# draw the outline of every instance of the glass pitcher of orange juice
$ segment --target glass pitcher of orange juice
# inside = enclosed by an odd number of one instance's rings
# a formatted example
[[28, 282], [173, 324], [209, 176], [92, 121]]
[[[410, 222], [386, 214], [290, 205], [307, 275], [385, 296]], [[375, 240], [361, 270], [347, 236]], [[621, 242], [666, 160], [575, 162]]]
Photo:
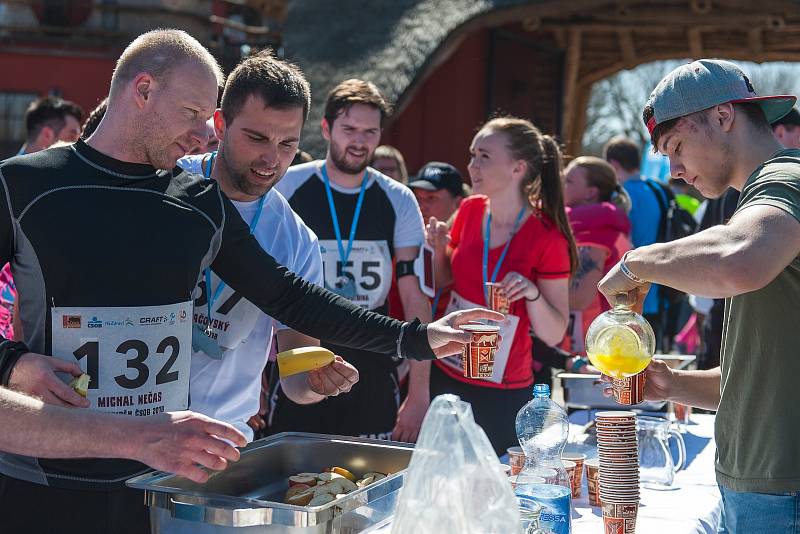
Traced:
[[655, 337], [652, 327], [642, 316], [634, 312], [628, 303], [628, 295], [620, 294], [615, 296], [613, 308], [599, 315], [588, 328], [586, 336], [586, 351], [589, 359], [593, 365], [605, 374], [615, 378], [622, 378], [635, 375], [647, 367], [655, 351]]

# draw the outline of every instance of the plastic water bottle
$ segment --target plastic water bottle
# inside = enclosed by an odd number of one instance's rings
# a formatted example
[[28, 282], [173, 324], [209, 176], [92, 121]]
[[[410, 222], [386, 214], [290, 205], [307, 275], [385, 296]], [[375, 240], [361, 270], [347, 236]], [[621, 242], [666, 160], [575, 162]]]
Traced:
[[[550, 387], [545, 384], [536, 384], [534, 388], [534, 398], [519, 411], [516, 418], [516, 430], [519, 442], [526, 456], [525, 465], [520, 473], [515, 490], [522, 511], [530, 507], [531, 500], [542, 507], [539, 517], [541, 531], [557, 534], [569, 534], [571, 530], [571, 485], [569, 476], [561, 461], [561, 455], [568, 439], [569, 425], [567, 415], [563, 408], [550, 399]], [[525, 484], [523, 479], [527, 476], [544, 478], [544, 483]]]

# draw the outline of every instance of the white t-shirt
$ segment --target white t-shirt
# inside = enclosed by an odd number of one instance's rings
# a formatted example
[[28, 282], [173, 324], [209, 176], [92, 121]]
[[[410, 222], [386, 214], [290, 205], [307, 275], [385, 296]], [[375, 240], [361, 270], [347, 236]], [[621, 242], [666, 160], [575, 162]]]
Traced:
[[[212, 306], [212, 331], [217, 343], [225, 351], [222, 360], [214, 360], [202, 352], [193, 352], [190, 379], [190, 409], [232, 424], [252, 441], [254, 432], [247, 424], [248, 419], [258, 411], [261, 391], [261, 373], [267, 361], [274, 329], [286, 328], [239, 295], [226, 285]], [[306, 280], [319, 285], [323, 282], [322, 262], [317, 237], [291, 208], [285, 198], [273, 188], [266, 194], [260, 218], [253, 234], [259, 244], [279, 262]], [[206, 298], [209, 293], [214, 294], [221, 281], [213, 272], [211, 278], [212, 291], [204, 290], [204, 296], [194, 303], [194, 321], [204, 328], [208, 325]], [[258, 209], [258, 201], [248, 202], [232, 201], [246, 223], [250, 224]], [[181, 165], [188, 170], [192, 168], [191, 162], [180, 161]], [[188, 158], [202, 160], [203, 154]]]

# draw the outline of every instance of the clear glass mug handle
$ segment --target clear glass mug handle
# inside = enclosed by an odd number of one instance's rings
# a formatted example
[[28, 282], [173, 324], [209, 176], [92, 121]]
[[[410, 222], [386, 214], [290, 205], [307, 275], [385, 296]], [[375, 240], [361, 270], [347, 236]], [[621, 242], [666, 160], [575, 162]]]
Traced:
[[670, 429], [669, 432], [670, 437], [675, 437], [678, 447], [678, 461], [672, 470], [676, 473], [683, 467], [686, 460], [686, 455], [685, 442], [680, 432], [674, 429]]

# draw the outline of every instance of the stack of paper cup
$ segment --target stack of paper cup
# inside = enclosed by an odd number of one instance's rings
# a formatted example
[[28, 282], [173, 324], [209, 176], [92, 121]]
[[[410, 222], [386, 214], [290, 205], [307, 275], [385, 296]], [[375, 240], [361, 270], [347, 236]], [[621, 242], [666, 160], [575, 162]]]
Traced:
[[628, 411], [609, 411], [596, 413], [596, 420], [599, 466], [599, 496], [602, 504], [605, 532], [612, 532], [618, 534], [634, 534], [639, 500], [639, 460], [635, 413]]

